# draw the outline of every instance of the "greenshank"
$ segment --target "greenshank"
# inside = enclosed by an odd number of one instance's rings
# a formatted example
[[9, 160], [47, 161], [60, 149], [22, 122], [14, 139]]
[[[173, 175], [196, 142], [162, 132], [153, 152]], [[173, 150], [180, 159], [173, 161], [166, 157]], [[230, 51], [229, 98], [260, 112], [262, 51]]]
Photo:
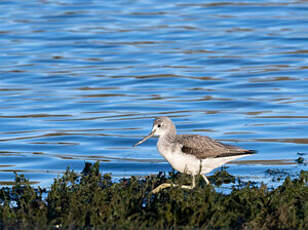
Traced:
[[[157, 148], [160, 153], [171, 165], [174, 169], [182, 173], [192, 175], [192, 185], [182, 185], [181, 188], [192, 189], [195, 187], [195, 176], [200, 174], [208, 185], [209, 181], [205, 175], [214, 169], [221, 166], [226, 163], [233, 160], [250, 155], [255, 153], [257, 151], [251, 150], [247, 150], [239, 147], [218, 142], [208, 137], [199, 135], [176, 135], [176, 128], [173, 122], [167, 117], [157, 117], [153, 124], [152, 131], [140, 141], [133, 146], [139, 145], [153, 136], [159, 136], [157, 144]], [[163, 189], [173, 186], [179, 186], [175, 184], [164, 183], [155, 188], [152, 192], [156, 193]]]

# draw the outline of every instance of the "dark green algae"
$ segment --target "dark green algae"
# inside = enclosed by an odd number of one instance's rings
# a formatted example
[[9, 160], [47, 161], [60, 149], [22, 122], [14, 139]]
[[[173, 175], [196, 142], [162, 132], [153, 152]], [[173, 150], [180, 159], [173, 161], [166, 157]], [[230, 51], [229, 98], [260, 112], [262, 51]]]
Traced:
[[101, 175], [98, 162], [94, 164], [86, 163], [83, 172], [79, 175], [68, 168], [63, 176], [55, 179], [50, 189], [33, 188], [23, 175], [16, 175], [14, 187], [1, 187], [0, 194], [0, 229], [7, 229], [308, 229], [308, 171], [301, 171], [298, 178], [292, 180], [287, 176], [282, 185], [276, 188], [269, 188], [263, 184], [258, 186], [254, 183], [244, 183], [229, 174], [223, 169], [217, 172], [210, 180], [219, 184], [232, 182], [236, 182], [229, 194], [217, 193], [212, 185], [207, 186], [200, 177], [194, 190], [186, 190], [175, 187], [164, 190], [157, 194], [152, 194], [151, 190], [158, 185], [167, 181], [182, 184], [191, 183], [191, 178], [187, 175], [171, 172], [167, 176], [163, 173], [140, 178], [134, 177], [123, 179], [118, 182], [112, 182], [110, 174]]

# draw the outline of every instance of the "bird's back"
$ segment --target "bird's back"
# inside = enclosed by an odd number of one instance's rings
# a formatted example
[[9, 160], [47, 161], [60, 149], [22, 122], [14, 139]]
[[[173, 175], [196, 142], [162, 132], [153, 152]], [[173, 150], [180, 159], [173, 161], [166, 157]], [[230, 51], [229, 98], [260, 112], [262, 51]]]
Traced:
[[252, 154], [256, 152], [252, 150], [246, 150], [236, 146], [221, 143], [210, 138], [205, 136], [197, 135], [177, 135], [175, 141], [179, 144], [181, 145], [182, 152], [184, 153], [193, 155], [199, 159], [222, 157], [223, 157]]

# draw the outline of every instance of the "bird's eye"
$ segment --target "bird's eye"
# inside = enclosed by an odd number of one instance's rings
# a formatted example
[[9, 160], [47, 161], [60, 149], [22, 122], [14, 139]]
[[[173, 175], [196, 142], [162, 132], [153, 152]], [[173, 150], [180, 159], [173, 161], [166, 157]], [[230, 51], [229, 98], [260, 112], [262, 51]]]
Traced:
[[160, 128], [161, 126], [161, 124], [158, 124], [157, 127]]

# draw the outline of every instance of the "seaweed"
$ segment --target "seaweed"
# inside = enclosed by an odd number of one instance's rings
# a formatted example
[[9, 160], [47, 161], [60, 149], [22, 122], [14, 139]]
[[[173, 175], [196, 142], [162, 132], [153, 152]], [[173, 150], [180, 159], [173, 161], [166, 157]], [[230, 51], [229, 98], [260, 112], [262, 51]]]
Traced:
[[[93, 164], [87, 162], [80, 176], [68, 168], [63, 176], [56, 178], [49, 189], [33, 188], [24, 176], [16, 174], [14, 186], [10, 187], [4, 187], [0, 189], [0, 229], [7, 229], [308, 229], [308, 171], [301, 171], [299, 176], [292, 180], [287, 176], [281, 185], [274, 189], [269, 189], [265, 184], [259, 185], [250, 182], [240, 186], [233, 186], [231, 193], [223, 194], [216, 191], [214, 185], [206, 185], [200, 177], [194, 190], [186, 190], [175, 186], [155, 194], [151, 193], [152, 189], [164, 182], [172, 182], [180, 184], [191, 183], [191, 178], [184, 174], [180, 174], [173, 171], [168, 174], [160, 173], [143, 177], [131, 177], [127, 179], [122, 179], [118, 182], [113, 182], [110, 174], [101, 174], [99, 162]], [[241, 183], [222, 168], [210, 179], [222, 183]]]
[[295, 161], [299, 164], [303, 164], [304, 162], [304, 158], [302, 157], [298, 157]]

